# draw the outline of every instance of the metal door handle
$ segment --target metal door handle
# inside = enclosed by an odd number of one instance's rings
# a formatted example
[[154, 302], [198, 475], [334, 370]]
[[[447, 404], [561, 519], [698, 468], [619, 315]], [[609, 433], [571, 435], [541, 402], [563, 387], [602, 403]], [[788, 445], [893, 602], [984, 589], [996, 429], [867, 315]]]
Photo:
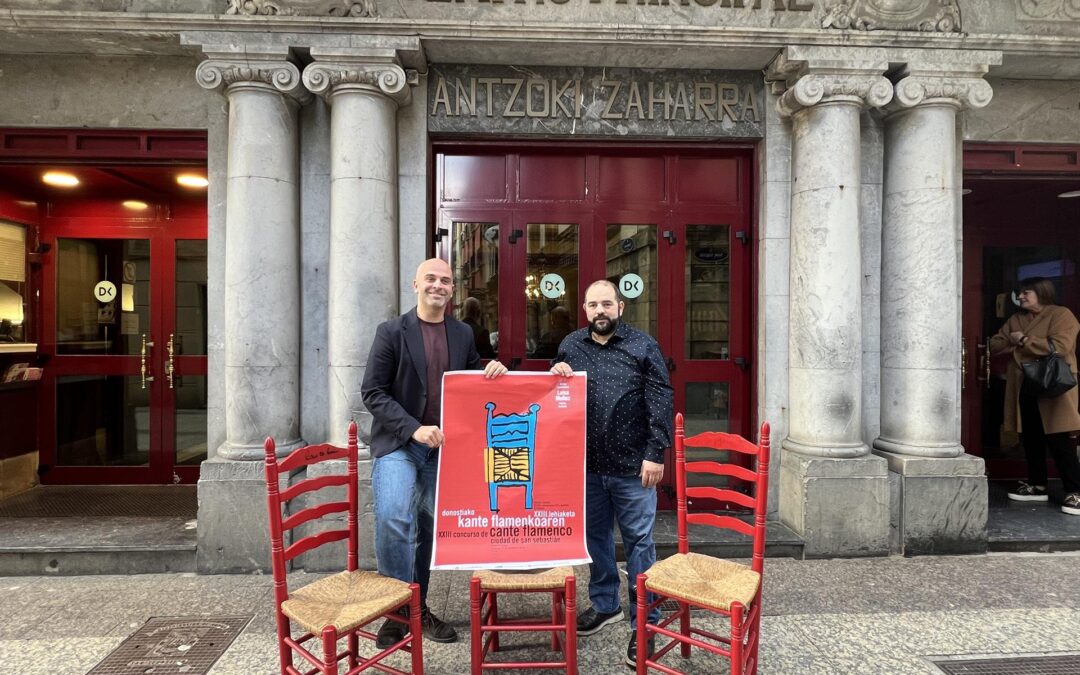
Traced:
[[977, 343], [977, 348], [981, 349], [980, 361], [980, 369], [984, 377], [978, 378], [983, 382], [984, 388], [989, 389], [991, 376], [991, 356], [989, 340], [984, 343]]
[[155, 377], [148, 375], [147, 356], [148, 349], [154, 346], [154, 341], [147, 341], [147, 334], [142, 334], [141, 338], [140, 365], [141, 388], [146, 389], [147, 382], [153, 382]]
[[174, 389], [174, 363], [175, 335], [170, 333], [168, 344], [167, 342], [167, 350], [168, 358], [165, 367], [166, 375], [170, 389]]
[[672, 357], [665, 357], [665, 363], [667, 368], [669, 372], [674, 372], [676, 368], [676, 363]]
[[733, 360], [736, 366], [742, 370], [746, 370], [749, 366], [747, 359], [743, 357], [735, 357]]
[[967, 373], [966, 362], [966, 338], [962, 337], [961, 340], [961, 388], [962, 390], [966, 389], [966, 377]]

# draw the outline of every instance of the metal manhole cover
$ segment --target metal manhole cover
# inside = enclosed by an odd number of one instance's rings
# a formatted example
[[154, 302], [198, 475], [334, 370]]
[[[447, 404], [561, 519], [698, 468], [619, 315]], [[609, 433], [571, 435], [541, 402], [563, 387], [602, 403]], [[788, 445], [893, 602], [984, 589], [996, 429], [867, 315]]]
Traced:
[[994, 658], [956, 658], [931, 660], [937, 667], [949, 675], [1080, 675], [1080, 654], [1058, 654], [1056, 655], [1035, 655]]
[[149, 620], [90, 671], [86, 675], [205, 675], [250, 621], [253, 617], [249, 615], [230, 617], [156, 617]]

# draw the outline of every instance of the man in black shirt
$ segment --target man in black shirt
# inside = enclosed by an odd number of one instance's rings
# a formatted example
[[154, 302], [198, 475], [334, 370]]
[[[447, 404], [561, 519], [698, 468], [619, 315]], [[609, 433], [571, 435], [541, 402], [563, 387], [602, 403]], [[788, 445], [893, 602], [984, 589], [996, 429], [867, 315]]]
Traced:
[[[439, 449], [444, 442], [441, 429], [442, 377], [446, 371], [479, 369], [480, 365], [472, 328], [445, 313], [453, 291], [452, 271], [445, 261], [433, 258], [420, 264], [412, 286], [417, 294], [417, 308], [379, 325], [370, 352], [362, 384], [363, 402], [373, 417], [371, 443], [374, 460], [372, 478], [375, 518], [375, 541], [378, 569], [381, 574], [420, 585], [424, 636], [436, 642], [453, 642], [458, 638], [455, 629], [431, 613], [426, 604], [432, 550], [434, 519], [434, 500]], [[404, 638], [405, 625], [388, 619], [378, 630], [378, 647], [387, 648]], [[493, 359], [484, 369], [485, 376], [492, 379], [508, 371], [501, 363]]]
[[[673, 392], [659, 344], [650, 336], [620, 321], [624, 306], [613, 283], [603, 280], [595, 282], [586, 290], [584, 309], [590, 325], [569, 334], [562, 342], [551, 373], [571, 377], [574, 371], [587, 371], [587, 418], [586, 537], [591, 559], [589, 593], [592, 606], [578, 617], [578, 635], [590, 635], [623, 618], [619, 597], [620, 580], [615, 558], [613, 520], [618, 522], [626, 552], [631, 630], [626, 663], [636, 665], [636, 620], [634, 583], [657, 559], [652, 534], [656, 510], [656, 487], [664, 475], [664, 452], [672, 443]], [[654, 610], [648, 620], [659, 620], [659, 610]]]

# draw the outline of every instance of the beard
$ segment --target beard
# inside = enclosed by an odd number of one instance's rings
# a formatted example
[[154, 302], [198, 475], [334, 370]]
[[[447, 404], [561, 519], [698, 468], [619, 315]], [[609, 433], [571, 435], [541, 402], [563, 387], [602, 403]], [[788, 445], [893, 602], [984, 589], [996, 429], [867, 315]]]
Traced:
[[[592, 333], [602, 336], [607, 336], [614, 332], [617, 328], [620, 321], [620, 317], [609, 317], [601, 315], [590, 321], [590, 329]], [[605, 322], [602, 328], [597, 323], [601, 321]]]

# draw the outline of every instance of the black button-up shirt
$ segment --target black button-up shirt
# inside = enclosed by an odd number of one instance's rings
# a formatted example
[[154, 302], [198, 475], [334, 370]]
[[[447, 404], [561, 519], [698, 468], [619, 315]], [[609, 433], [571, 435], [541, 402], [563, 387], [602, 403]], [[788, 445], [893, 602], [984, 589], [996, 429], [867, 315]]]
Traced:
[[621, 322], [605, 345], [592, 340], [588, 326], [571, 333], [561, 342], [558, 355], [551, 363], [566, 362], [576, 371], [587, 371], [587, 469], [589, 473], [626, 476], [640, 474], [642, 460], [663, 463], [665, 450], [671, 446], [673, 434], [673, 392], [665, 363], [658, 344], [650, 335]]

